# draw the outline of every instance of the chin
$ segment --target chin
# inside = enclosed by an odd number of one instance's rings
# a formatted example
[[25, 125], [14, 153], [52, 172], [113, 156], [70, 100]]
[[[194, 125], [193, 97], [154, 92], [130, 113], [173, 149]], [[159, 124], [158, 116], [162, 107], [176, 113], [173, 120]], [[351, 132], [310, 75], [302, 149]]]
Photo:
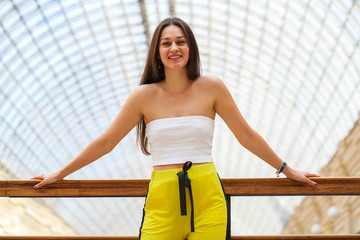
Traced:
[[166, 66], [164, 67], [167, 67], [169, 69], [180, 69], [185, 68], [187, 64], [185, 63], [179, 63], [173, 64], [175, 63], [170, 63]]

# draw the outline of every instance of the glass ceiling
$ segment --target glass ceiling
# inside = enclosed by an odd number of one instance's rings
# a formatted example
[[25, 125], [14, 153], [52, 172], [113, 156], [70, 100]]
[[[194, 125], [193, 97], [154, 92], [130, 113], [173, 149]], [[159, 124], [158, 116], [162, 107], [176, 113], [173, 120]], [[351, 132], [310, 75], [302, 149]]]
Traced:
[[[11, 1], [0, 1], [0, 166], [14, 179], [26, 179], [39, 174], [57, 170], [77, 155], [90, 141], [103, 132], [115, 117], [127, 96], [138, 85], [145, 62], [149, 40], [157, 24], [164, 18], [171, 16], [181, 17], [192, 27], [200, 47], [203, 74], [217, 75], [227, 84], [245, 118], [269, 143], [280, 156], [295, 168], [316, 172], [329, 162], [339, 143], [348, 133], [359, 116], [360, 104], [360, 5], [358, 1], [262, 0], [165, 0], [85, 0], [81, 1], [65, 0]], [[102, 198], [68, 199], [39, 199], [83, 235], [137, 235], [140, 224], [144, 199]], [[232, 235], [280, 233], [289, 216], [302, 198], [280, 197], [238, 198], [232, 200]], [[135, 143], [135, 135], [133, 130], [111, 153], [94, 163], [69, 176], [68, 179], [121, 179], [150, 178], [151, 161], [141, 154]], [[222, 178], [275, 177], [274, 170], [242, 148], [219, 117], [217, 117], [214, 144], [214, 161]]]

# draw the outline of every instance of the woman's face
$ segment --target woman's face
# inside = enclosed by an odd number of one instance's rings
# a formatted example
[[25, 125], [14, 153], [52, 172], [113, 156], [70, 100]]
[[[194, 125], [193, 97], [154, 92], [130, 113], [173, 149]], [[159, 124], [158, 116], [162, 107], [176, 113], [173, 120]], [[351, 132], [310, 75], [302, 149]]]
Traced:
[[180, 69], [186, 66], [189, 58], [189, 49], [184, 33], [180, 27], [173, 25], [165, 27], [162, 31], [160, 38], [159, 52], [160, 58], [163, 64], [165, 69]]

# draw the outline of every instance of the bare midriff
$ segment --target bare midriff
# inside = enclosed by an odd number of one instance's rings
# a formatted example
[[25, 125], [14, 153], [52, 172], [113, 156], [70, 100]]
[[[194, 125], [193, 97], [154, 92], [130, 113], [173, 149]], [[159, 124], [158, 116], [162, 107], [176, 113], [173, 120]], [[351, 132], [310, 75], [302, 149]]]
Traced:
[[[153, 170], [155, 171], [166, 170], [173, 169], [182, 168], [184, 164], [168, 164], [166, 165], [157, 165], [153, 166]], [[192, 163], [192, 167], [193, 166], [204, 164], [209, 162], [204, 162], [202, 163]]]

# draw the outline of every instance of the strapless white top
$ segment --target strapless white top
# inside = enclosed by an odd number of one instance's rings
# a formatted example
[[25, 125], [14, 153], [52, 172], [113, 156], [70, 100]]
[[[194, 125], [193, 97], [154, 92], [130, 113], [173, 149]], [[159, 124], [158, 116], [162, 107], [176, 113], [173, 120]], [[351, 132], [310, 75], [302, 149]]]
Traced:
[[146, 132], [150, 148], [150, 152], [153, 160], [153, 165], [161, 165], [183, 163], [187, 161], [191, 161], [195, 163], [212, 162], [212, 144], [214, 128], [214, 120], [205, 116], [197, 115], [199, 116], [191, 116], [173, 117], [157, 119], [150, 122], [146, 125]]

